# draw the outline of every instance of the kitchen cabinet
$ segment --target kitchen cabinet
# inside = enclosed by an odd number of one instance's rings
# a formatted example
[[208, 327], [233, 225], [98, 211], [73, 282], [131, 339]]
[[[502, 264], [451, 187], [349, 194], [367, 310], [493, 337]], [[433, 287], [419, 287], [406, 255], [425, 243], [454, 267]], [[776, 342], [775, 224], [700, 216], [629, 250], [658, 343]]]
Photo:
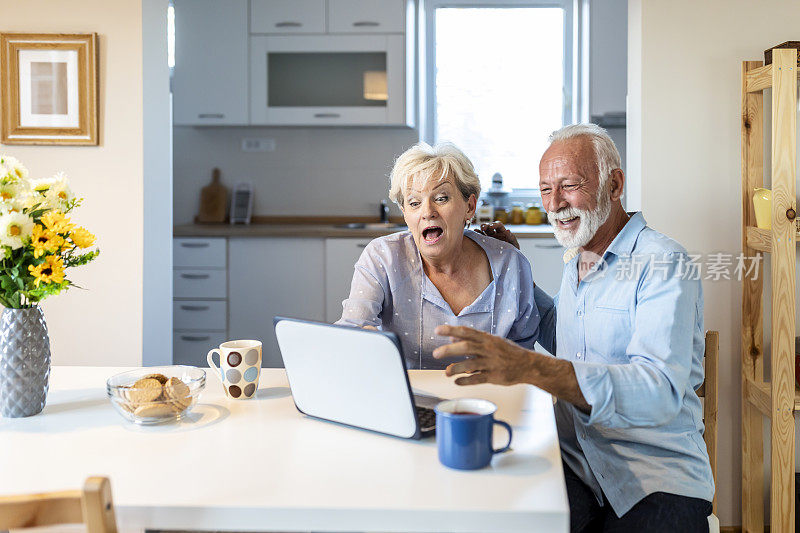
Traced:
[[206, 353], [212, 348], [227, 340], [228, 313], [227, 308], [227, 247], [225, 238], [175, 238], [173, 248], [173, 363], [197, 366], [206, 366]]
[[342, 316], [342, 303], [349, 295], [355, 264], [366, 246], [373, 239], [367, 238], [363, 239], [343, 238], [327, 238], [325, 244], [325, 321], [331, 323], [337, 321]]
[[405, 1], [401, 0], [328, 0], [328, 32], [333, 33], [403, 33], [405, 29]]
[[519, 238], [520, 250], [531, 263], [534, 283], [551, 296], [555, 296], [560, 288], [564, 265], [563, 260], [564, 249], [555, 238]]
[[291, 34], [322, 33], [326, 32], [326, 9], [325, 0], [251, 0], [250, 9], [250, 33], [257, 34]]
[[283, 367], [274, 331], [273, 322], [274, 316], [284, 316], [321, 321], [325, 320], [324, 254], [324, 238], [291, 238], [271, 237], [267, 238], [230, 238], [228, 243], [229, 271], [229, 331], [231, 339], [257, 339], [263, 342], [263, 368]]
[[247, 95], [248, 85], [248, 19], [247, 0], [174, 0], [175, 18], [175, 64], [172, 81], [173, 101], [173, 119], [175, 125], [242, 125], [248, 123]]

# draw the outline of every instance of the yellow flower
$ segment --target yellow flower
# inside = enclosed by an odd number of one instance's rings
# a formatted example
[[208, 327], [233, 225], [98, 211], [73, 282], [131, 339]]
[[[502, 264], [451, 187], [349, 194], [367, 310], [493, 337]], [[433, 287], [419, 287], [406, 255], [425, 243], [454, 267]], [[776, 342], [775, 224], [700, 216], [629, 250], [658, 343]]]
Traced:
[[45, 257], [45, 262], [36, 266], [28, 265], [29, 272], [35, 277], [34, 285], [38, 288], [41, 283], [48, 283], [52, 282], [61, 283], [64, 279], [64, 266], [61, 258], [53, 255], [49, 255]]
[[68, 223], [70, 219], [65, 217], [64, 214], [57, 210], [52, 210], [41, 216], [41, 221], [47, 228], [55, 233], [61, 234], [70, 232], [75, 225]]
[[31, 239], [31, 243], [34, 249], [34, 257], [37, 258], [43, 255], [47, 252], [56, 252], [64, 243], [64, 239], [60, 236], [52, 231], [44, 228], [40, 225], [36, 224], [32, 232]]
[[86, 248], [93, 245], [96, 237], [86, 229], [82, 227], [77, 227], [72, 229], [69, 236], [72, 241], [76, 245], [81, 248]]

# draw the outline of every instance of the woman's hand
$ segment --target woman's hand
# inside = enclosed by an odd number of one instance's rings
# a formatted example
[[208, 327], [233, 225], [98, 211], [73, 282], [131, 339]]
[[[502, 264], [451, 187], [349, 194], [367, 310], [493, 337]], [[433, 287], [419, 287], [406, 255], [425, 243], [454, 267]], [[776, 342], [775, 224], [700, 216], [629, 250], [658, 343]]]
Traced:
[[513, 233], [504, 227], [503, 223], [499, 222], [494, 222], [487, 224], [481, 224], [480, 230], [476, 230], [476, 232], [508, 243], [519, 249], [520, 247], [517, 239]]

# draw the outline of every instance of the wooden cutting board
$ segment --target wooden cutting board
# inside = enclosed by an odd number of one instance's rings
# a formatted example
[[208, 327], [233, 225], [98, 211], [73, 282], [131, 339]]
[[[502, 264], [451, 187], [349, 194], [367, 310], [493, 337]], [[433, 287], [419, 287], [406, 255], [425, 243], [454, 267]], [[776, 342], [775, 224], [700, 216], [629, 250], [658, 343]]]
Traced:
[[212, 180], [210, 184], [204, 187], [201, 191], [199, 212], [195, 218], [195, 222], [200, 223], [221, 223], [225, 221], [228, 194], [225, 186], [221, 184], [221, 173], [218, 168], [214, 168], [212, 172]]

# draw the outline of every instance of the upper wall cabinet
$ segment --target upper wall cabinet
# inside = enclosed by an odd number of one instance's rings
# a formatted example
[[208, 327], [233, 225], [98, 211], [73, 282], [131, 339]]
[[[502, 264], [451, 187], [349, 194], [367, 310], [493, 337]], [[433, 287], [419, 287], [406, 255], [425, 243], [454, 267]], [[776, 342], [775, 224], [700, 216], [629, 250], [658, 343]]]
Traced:
[[333, 33], [405, 33], [405, 7], [404, 2], [396, 0], [328, 0], [328, 32]]
[[247, 104], [248, 98], [248, 0], [174, 0], [176, 41], [175, 48], [175, 66], [173, 74], [173, 101], [174, 125], [246, 125], [249, 121]]
[[325, 18], [326, 0], [251, 0], [250, 7], [250, 32], [257, 34], [295, 34], [324, 33], [326, 29]]
[[415, 0], [247, 0], [175, 0], [176, 61], [173, 76], [174, 124], [181, 125], [387, 126], [413, 126], [416, 114], [414, 95], [415, 65]]

